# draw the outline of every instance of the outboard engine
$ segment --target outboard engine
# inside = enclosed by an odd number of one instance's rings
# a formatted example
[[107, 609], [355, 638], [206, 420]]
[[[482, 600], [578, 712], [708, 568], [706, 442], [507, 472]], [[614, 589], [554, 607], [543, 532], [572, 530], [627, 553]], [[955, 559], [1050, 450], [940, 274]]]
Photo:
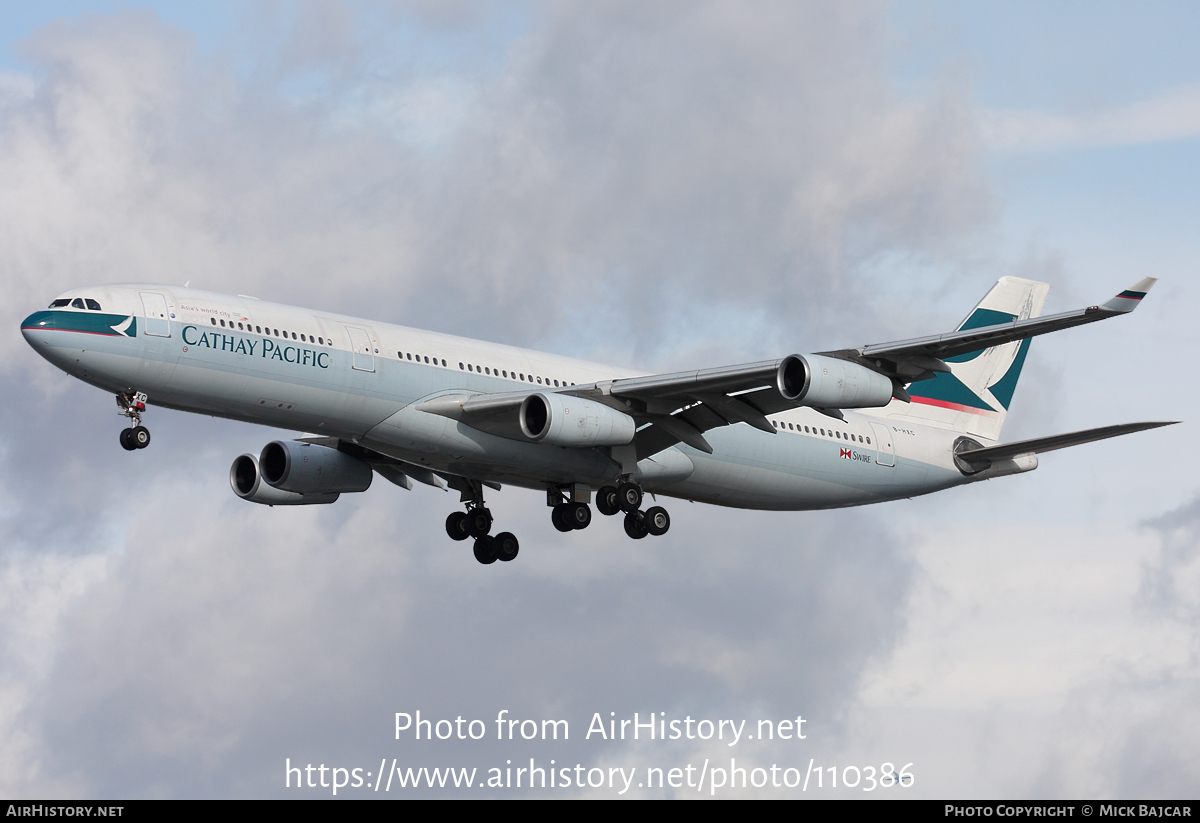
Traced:
[[306, 495], [365, 491], [370, 486], [374, 471], [366, 462], [329, 447], [296, 441], [275, 441], [265, 446], [258, 460], [262, 478], [268, 485], [278, 490]]
[[244, 500], [271, 506], [278, 505], [300, 505], [323, 504], [335, 502], [339, 497], [339, 493], [325, 494], [301, 494], [277, 489], [264, 482], [260, 471], [258, 458], [251, 454], [244, 454], [235, 459], [230, 469], [230, 483], [235, 493]]
[[783, 398], [810, 407], [843, 409], [852, 408], [884, 407], [892, 400], [894, 389], [891, 379], [870, 369], [849, 361], [817, 355], [791, 355], [783, 360], [777, 371], [777, 386]]

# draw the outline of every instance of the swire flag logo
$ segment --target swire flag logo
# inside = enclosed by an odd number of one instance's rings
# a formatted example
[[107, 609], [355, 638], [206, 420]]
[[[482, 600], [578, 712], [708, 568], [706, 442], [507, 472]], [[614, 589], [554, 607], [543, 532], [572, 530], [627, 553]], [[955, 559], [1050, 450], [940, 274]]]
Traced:
[[840, 451], [840, 457], [847, 459], [852, 459], [852, 452], [850, 449], [842, 448]]

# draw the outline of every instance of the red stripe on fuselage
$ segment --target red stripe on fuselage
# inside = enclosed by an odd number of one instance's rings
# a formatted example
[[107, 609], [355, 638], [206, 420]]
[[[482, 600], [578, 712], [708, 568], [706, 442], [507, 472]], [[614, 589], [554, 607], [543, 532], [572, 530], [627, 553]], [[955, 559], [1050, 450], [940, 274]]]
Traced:
[[956, 411], [982, 415], [993, 415], [997, 413], [991, 410], [977, 408], [947, 401], [914, 395], [910, 395], [912, 402], [944, 408]]
[[99, 336], [128, 336], [113, 332], [107, 333], [82, 330], [54, 328], [48, 329], [44, 327], [34, 326], [30, 327], [21, 327], [21, 331], [28, 330], [32, 330], [46, 332], [63, 332], [89, 334]]

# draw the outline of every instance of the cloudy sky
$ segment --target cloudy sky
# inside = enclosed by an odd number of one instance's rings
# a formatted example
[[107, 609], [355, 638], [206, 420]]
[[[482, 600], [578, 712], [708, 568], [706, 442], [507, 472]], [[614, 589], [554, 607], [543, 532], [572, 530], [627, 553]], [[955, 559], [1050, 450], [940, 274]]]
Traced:
[[[330, 788], [285, 788], [285, 763], [378, 771], [380, 764], [488, 769], [526, 764], [634, 769], [712, 764], [801, 769], [914, 765], [910, 795], [928, 797], [1195, 797], [1200, 766], [1200, 504], [1193, 430], [1200, 209], [1200, 68], [1195, 4], [999, 3], [166, 3], [6, 2], [0, 15], [0, 306], [0, 410], [0, 796], [85, 798], [330, 796]], [[1186, 421], [1180, 426], [1045, 456], [1037, 473], [860, 510], [757, 514], [674, 502], [669, 536], [635, 544], [609, 519], [564, 537], [552, 528], [541, 495], [509, 488], [490, 496], [493, 512], [523, 543], [518, 562], [482, 568], [442, 531], [457, 496], [420, 486], [409, 493], [381, 482], [328, 508], [272, 509], [242, 503], [227, 488], [229, 462], [282, 433], [152, 408], [150, 450], [124, 453], [112, 398], [57, 371], [23, 343], [18, 321], [63, 290], [91, 283], [154, 281], [193, 285], [649, 369], [715, 365], [950, 330], [1000, 275], [1052, 282], [1047, 312], [1097, 303], [1148, 274], [1162, 280], [1136, 315], [1035, 341], [1004, 437], [1009, 440], [1145, 418]], [[805, 719], [805, 741], [584, 740], [592, 715], [632, 719], [634, 712], [672, 719]], [[395, 712], [489, 721], [485, 740], [395, 740]], [[494, 718], [504, 709], [512, 719], [568, 719], [570, 741], [496, 741]], [[637, 789], [624, 796], [696, 795], [695, 788]], [[803, 796], [799, 789], [767, 788], [727, 794]], [[613, 796], [608, 786], [537, 793]], [[808, 796], [878, 796], [838, 786]]]

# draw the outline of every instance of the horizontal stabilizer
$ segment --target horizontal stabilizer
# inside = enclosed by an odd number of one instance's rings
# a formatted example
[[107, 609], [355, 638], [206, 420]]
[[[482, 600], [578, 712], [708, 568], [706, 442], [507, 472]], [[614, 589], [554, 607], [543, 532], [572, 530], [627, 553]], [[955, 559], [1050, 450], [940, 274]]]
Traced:
[[1150, 289], [1157, 282], [1155, 278], [1147, 277], [1119, 294], [1104, 304], [1102, 308], [1110, 311], [1123, 312], [1129, 312], [1134, 310]]
[[1013, 458], [1021, 455], [1041, 453], [1168, 425], [1172, 425], [1180, 421], [1162, 421], [1121, 424], [982, 448], [971, 448], [972, 441], [967, 440], [961, 441], [965, 450], [956, 452], [956, 460], [969, 464], [972, 469], [978, 470], [996, 461]]

